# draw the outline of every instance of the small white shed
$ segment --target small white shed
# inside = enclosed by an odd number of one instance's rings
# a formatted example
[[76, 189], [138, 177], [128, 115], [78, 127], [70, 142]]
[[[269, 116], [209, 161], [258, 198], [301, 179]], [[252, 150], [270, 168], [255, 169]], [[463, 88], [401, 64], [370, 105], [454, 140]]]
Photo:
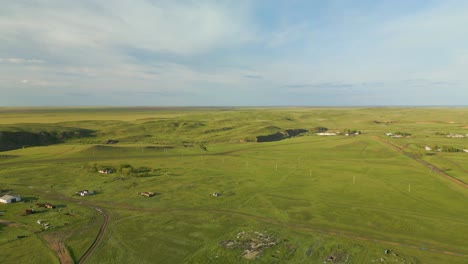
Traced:
[[7, 204], [21, 201], [21, 198], [16, 196], [9, 195], [5, 195], [1, 197], [0, 198], [0, 203], [4, 203]]

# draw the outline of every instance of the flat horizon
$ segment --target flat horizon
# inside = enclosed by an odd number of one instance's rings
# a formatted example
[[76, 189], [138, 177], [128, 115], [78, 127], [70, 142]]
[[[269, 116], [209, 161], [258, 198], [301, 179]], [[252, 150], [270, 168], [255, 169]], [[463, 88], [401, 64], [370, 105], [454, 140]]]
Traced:
[[16, 106], [0, 106], [0, 108], [52, 108], [56, 109], [67, 108], [140, 108], [144, 109], [153, 108], [440, 108], [463, 108], [468, 107], [468, 105], [174, 105], [162, 106], [140, 105], [142, 106], [134, 105], [125, 106], [111, 105], [91, 105], [87, 106], [73, 105], [67, 105], [59, 106], [61, 105], [54, 106], [56, 105], [49, 106], [45, 105], [41, 106], [29, 106], [25, 105], [23, 106], [20, 105]]

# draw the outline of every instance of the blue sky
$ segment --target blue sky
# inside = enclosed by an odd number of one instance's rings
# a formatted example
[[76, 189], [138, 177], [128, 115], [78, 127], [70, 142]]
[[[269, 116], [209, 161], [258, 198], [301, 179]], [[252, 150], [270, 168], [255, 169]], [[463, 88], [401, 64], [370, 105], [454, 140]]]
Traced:
[[103, 1], [16, 0], [3, 2], [0, 12], [0, 106], [205, 106], [279, 106], [300, 105], [323, 106], [412, 105], [467, 105], [468, 94], [468, 1], [410, 1], [340, 0], [316, 1], [310, 0], [208, 1], [139, 1], [123, 0]]

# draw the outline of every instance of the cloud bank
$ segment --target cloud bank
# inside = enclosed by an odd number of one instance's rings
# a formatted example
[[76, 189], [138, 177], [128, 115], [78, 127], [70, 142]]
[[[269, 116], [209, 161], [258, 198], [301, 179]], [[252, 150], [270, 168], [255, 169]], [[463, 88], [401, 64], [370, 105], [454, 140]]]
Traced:
[[468, 28], [463, 26], [468, 23], [468, 4], [462, 1], [448, 1], [420, 2], [394, 1], [385, 3], [332, 1], [129, 1], [32, 1], [19, 0], [3, 3], [0, 15], [0, 106], [27, 105], [460, 105], [468, 95], [466, 70], [468, 65]]

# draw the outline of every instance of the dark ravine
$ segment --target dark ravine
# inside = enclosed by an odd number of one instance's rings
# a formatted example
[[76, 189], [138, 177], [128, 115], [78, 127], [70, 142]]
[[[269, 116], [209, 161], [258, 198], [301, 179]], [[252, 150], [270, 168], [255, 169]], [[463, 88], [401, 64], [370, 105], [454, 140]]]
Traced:
[[276, 133], [268, 135], [265, 135], [257, 136], [256, 139], [257, 142], [266, 142], [277, 141], [293, 137], [308, 132], [308, 130], [306, 129], [287, 129], [285, 130], [276, 132]]
[[94, 131], [85, 129], [77, 128], [70, 128], [69, 130], [51, 131], [41, 131], [37, 132], [21, 131], [0, 131], [0, 151], [4, 151], [16, 149], [21, 148], [27, 146], [45, 146], [55, 144], [62, 143], [69, 139], [78, 138], [88, 137], [92, 136]]

